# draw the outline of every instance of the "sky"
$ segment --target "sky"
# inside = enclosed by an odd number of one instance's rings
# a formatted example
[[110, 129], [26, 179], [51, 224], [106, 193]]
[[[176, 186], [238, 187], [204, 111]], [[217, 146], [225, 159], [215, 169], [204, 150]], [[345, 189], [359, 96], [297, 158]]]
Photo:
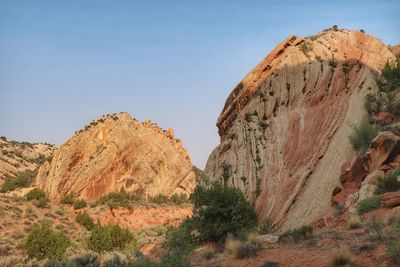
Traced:
[[96, 0], [34, 0], [0, 0], [0, 134], [12, 140], [61, 144], [86, 124], [104, 114], [126, 111], [139, 120], [151, 119], [165, 129], [172, 128], [188, 150], [195, 165], [203, 169], [211, 151], [220, 142], [215, 123], [228, 95], [238, 82], [280, 42], [290, 35], [309, 36], [337, 24], [339, 28], [362, 29], [389, 44], [400, 44], [400, 0], [327, 1], [323, 0], [281, 1], [229, 0], [181, 0], [148, 1]]

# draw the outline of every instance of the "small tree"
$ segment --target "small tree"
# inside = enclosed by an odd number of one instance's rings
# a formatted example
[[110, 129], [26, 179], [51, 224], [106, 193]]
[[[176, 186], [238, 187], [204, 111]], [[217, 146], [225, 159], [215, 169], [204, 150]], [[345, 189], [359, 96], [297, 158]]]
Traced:
[[27, 238], [25, 246], [29, 257], [34, 258], [41, 260], [45, 258], [52, 259], [61, 259], [65, 251], [71, 244], [70, 239], [62, 233], [54, 231], [48, 224], [43, 223], [41, 226], [34, 226], [31, 231]]
[[377, 127], [371, 124], [366, 120], [363, 120], [359, 126], [354, 127], [352, 135], [350, 137], [350, 141], [356, 151], [357, 151], [361, 154], [364, 154], [368, 149], [370, 145], [372, 140], [377, 136], [378, 132], [378, 131]]
[[209, 188], [204, 188], [200, 186], [197, 186], [192, 196], [194, 205], [193, 210], [193, 216], [191, 220], [191, 225], [199, 234], [198, 238], [200, 242], [205, 241], [217, 241], [224, 240], [228, 234], [238, 235], [243, 232], [248, 231], [256, 225], [257, 218], [255, 212], [247, 201], [242, 193], [239, 189], [225, 186], [216, 182]]

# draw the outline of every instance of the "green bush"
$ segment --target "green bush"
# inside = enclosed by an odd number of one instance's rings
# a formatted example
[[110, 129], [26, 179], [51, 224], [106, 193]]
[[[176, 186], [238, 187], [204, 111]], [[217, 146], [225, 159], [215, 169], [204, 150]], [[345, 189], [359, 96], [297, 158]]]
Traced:
[[386, 251], [387, 251], [388, 256], [389, 256], [391, 261], [395, 264], [400, 265], [400, 243], [396, 243], [388, 246]]
[[72, 205], [74, 202], [76, 198], [76, 197], [74, 193], [71, 193], [67, 195], [62, 198], [61, 203], [64, 204]]
[[81, 209], [87, 206], [87, 204], [85, 200], [81, 199], [78, 199], [74, 201], [73, 204], [74, 209]]
[[134, 237], [132, 233], [127, 229], [122, 228], [117, 225], [111, 225], [101, 226], [98, 222], [94, 227], [89, 237], [88, 242], [88, 247], [94, 251], [98, 252], [109, 251], [113, 249], [123, 249], [129, 242], [133, 241]]
[[46, 198], [46, 196], [45, 192], [40, 189], [36, 188], [34, 188], [34, 189], [27, 193], [26, 197], [28, 201], [33, 200], [38, 200], [44, 198]]
[[85, 227], [89, 231], [93, 229], [95, 225], [92, 218], [87, 214], [86, 210], [84, 213], [79, 213], [76, 217], [75, 221], [79, 224]]
[[96, 205], [103, 204], [107, 205], [112, 208], [123, 207], [127, 208], [131, 208], [132, 207], [132, 203], [140, 199], [139, 197], [128, 193], [122, 188], [120, 192], [113, 192], [109, 193], [98, 200], [95, 204]]
[[377, 81], [379, 82], [378, 83], [380, 90], [387, 92], [391, 91], [398, 88], [400, 85], [400, 55], [397, 55], [396, 60], [395, 62], [387, 62], [382, 71], [381, 79]]
[[172, 251], [178, 251], [184, 255], [191, 253], [194, 250], [196, 241], [195, 238], [192, 237], [191, 232], [192, 230], [191, 221], [187, 220], [182, 223], [180, 227], [176, 229], [172, 229], [168, 232], [165, 240], [163, 246], [168, 248]]
[[400, 177], [400, 168], [390, 173], [390, 174], [383, 178], [378, 181], [376, 193], [378, 194], [382, 194], [388, 192], [392, 192], [400, 190], [400, 182], [398, 181], [398, 177]]
[[189, 224], [197, 231], [199, 241], [217, 241], [224, 240], [228, 234], [238, 235], [241, 232], [249, 230], [255, 226], [257, 218], [255, 213], [250, 205], [246, 200], [243, 194], [239, 189], [230, 187], [224, 186], [219, 183], [213, 183], [210, 188], [206, 188], [199, 186], [196, 187], [192, 196], [193, 200], [193, 216]]
[[7, 192], [12, 191], [18, 188], [28, 187], [36, 176], [37, 174], [37, 170], [26, 170], [26, 171], [19, 173], [14, 177], [7, 177], [4, 182], [0, 191], [1, 192]]
[[44, 208], [48, 206], [48, 200], [46, 196], [45, 192], [37, 188], [34, 188], [34, 189], [27, 193], [26, 196], [27, 200], [29, 201], [33, 201], [33, 202], [35, 206], [40, 208]]
[[376, 209], [380, 207], [380, 196], [372, 196], [370, 197], [365, 199], [359, 202], [357, 206], [357, 210], [358, 214], [362, 214], [372, 210]]
[[312, 237], [313, 231], [312, 227], [308, 226], [300, 226], [302, 227], [295, 228], [287, 231], [279, 236], [278, 240], [280, 241], [278, 242], [289, 242], [289, 241], [298, 243], [297, 242], [308, 239]]
[[30, 258], [35, 258], [41, 260], [45, 258], [52, 259], [61, 259], [65, 251], [71, 244], [70, 239], [62, 233], [54, 231], [48, 224], [43, 223], [41, 226], [34, 226], [28, 236], [26, 242], [25, 246], [27, 253]]
[[369, 122], [365, 120], [363, 121], [362, 121], [360, 125], [356, 127], [354, 127], [352, 135], [350, 137], [350, 141], [353, 146], [353, 148], [361, 154], [365, 154], [370, 146], [372, 140], [377, 136], [378, 132], [379, 132], [377, 127], [369, 123]]

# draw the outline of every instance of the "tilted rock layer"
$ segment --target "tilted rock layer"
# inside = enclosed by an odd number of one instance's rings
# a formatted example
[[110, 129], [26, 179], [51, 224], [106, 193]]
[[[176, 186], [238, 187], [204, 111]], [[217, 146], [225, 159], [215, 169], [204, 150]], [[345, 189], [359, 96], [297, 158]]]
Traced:
[[150, 121], [140, 122], [131, 118], [127, 113], [106, 116], [94, 121], [78, 132], [56, 150], [51, 164], [47, 163], [40, 168], [36, 182], [36, 186], [44, 190], [52, 201], [58, 202], [63, 196], [72, 193], [81, 198], [88, 200], [95, 200], [108, 193], [118, 191], [123, 188], [128, 192], [132, 192], [142, 196], [162, 194], [168, 196], [175, 193], [184, 193], [189, 194], [195, 186], [195, 175], [192, 171], [192, 165], [188, 153], [182, 146], [179, 140], [175, 139], [172, 129], [165, 131]]
[[261, 219], [267, 217], [275, 221], [278, 227], [287, 228], [309, 223], [330, 213], [332, 192], [340, 183], [341, 164], [354, 153], [348, 138], [352, 131], [352, 127], [365, 118], [364, 99], [367, 94], [377, 92], [376, 76], [388, 60], [394, 60], [394, 56], [380, 40], [372, 36], [356, 31], [330, 29], [308, 39], [291, 36], [280, 44], [242, 80], [229, 96], [217, 122], [222, 143], [211, 153], [206, 166], [205, 173], [209, 180], [219, 180], [241, 189], [253, 204]]

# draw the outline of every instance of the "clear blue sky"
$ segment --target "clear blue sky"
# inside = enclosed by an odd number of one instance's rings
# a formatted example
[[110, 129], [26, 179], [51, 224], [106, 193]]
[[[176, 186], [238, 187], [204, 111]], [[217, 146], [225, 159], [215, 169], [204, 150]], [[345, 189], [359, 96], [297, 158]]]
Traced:
[[0, 134], [16, 140], [43, 141], [60, 144], [85, 124], [103, 114], [126, 111], [136, 118], [143, 120], [150, 118], [164, 128], [174, 128], [178, 138], [182, 139], [196, 165], [203, 167], [211, 151], [217, 144], [219, 140], [215, 123], [226, 98], [235, 85], [277, 44], [291, 34], [307, 37], [335, 24], [342, 28], [361, 29], [380, 38], [386, 43], [395, 44], [400, 43], [400, 0], [326, 1], [256, 1], [214, 0], [114, 1], [88, 0], [40, 1], [0, 0]]

